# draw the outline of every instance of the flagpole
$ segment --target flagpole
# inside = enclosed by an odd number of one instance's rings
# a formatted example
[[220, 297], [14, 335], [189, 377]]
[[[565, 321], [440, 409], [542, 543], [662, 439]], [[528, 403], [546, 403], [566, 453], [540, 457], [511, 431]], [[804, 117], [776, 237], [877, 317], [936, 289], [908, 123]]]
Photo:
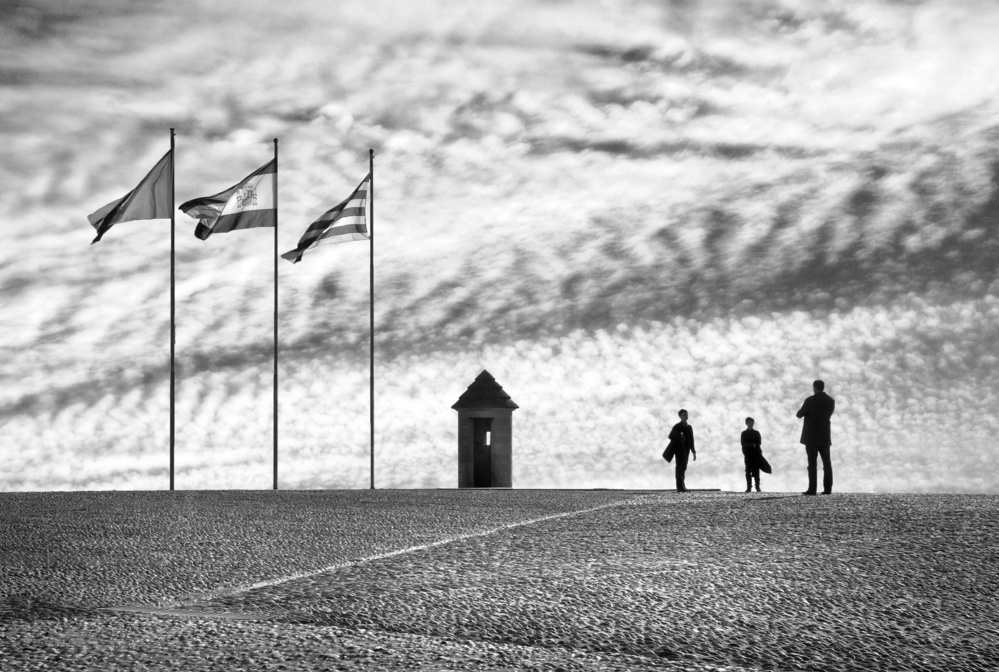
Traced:
[[278, 491], [278, 189], [277, 185], [278, 175], [278, 139], [274, 137], [274, 162], [273, 199], [275, 216], [274, 239], [274, 363], [273, 386], [273, 489]]
[[370, 180], [369, 187], [370, 207], [369, 240], [370, 247], [369, 254], [369, 293], [370, 341], [370, 375], [369, 380], [370, 402], [370, 489], [375, 489], [375, 408], [374, 385], [374, 354], [375, 350], [374, 321], [374, 238], [373, 234], [374, 222], [374, 181], [373, 160], [374, 150], [369, 148], [369, 164]]
[[174, 491], [174, 460], [175, 438], [175, 302], [175, 165], [175, 128], [171, 127], [170, 132], [171, 162], [170, 210], [171, 214], [171, 257], [170, 276], [171, 280], [170, 291], [170, 421], [170, 490]]

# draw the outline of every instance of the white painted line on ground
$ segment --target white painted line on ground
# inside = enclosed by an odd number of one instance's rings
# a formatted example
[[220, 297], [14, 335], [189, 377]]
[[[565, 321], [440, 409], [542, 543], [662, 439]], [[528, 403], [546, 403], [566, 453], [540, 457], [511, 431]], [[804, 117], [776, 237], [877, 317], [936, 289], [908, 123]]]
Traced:
[[184, 611], [184, 607], [219, 598], [234, 595], [310, 577], [395, 556], [416, 552], [468, 539], [487, 536], [510, 529], [593, 512], [608, 508], [637, 503], [643, 501], [636, 497], [625, 499], [589, 508], [559, 513], [507, 524], [481, 531], [468, 533], [446, 538], [433, 542], [391, 551], [328, 566], [321, 569], [228, 589], [179, 597], [173, 606], [159, 608], [134, 605], [126, 605], [103, 608], [108, 611], [121, 611], [165, 615], [196, 615], [203, 617], [254, 618], [248, 615], [207, 612]]

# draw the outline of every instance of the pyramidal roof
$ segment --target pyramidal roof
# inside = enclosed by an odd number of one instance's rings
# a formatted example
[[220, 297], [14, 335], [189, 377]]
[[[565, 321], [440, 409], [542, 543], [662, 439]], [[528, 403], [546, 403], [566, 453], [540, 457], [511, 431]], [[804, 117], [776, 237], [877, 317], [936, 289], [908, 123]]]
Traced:
[[496, 409], [515, 409], [520, 408], [503, 389], [491, 374], [484, 369], [451, 408], [455, 410]]

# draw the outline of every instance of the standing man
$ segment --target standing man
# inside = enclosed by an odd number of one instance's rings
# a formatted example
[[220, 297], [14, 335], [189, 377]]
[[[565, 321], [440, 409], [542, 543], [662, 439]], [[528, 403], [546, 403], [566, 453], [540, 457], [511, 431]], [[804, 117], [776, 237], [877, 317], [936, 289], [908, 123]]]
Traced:
[[830, 420], [835, 408], [835, 400], [824, 392], [825, 386], [823, 380], [815, 380], [813, 384], [813, 395], [806, 399], [796, 415], [804, 420], [800, 442], [805, 445], [808, 462], [808, 472], [809, 486], [803, 495], [816, 495], [817, 479], [817, 457], [821, 455], [823, 466], [823, 494], [828, 495], [832, 493], [833, 481], [833, 472], [830, 455], [831, 440], [830, 435]]
[[748, 416], [745, 420], [747, 429], [741, 433], [741, 444], [744, 457], [746, 478], [746, 493], [751, 492], [752, 481], [755, 479], [756, 492], [760, 492], [760, 462], [762, 457], [761, 440], [761, 433], [754, 429], [754, 419]]
[[674, 425], [668, 437], [670, 442], [674, 449], [676, 486], [677, 492], [688, 492], [684, 480], [689, 455], [692, 453], [696, 462], [696, 452], [694, 443], [693, 428], [687, 423], [688, 415], [687, 410], [681, 409], [678, 414], [681, 421]]

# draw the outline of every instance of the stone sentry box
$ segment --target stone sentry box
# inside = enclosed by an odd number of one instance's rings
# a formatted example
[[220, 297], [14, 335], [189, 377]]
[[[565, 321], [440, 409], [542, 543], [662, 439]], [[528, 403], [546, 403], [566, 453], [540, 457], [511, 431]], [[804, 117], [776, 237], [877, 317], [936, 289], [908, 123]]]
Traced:
[[512, 488], [512, 413], [518, 406], [488, 371], [483, 370], [452, 407], [458, 414], [458, 488], [488, 487]]

